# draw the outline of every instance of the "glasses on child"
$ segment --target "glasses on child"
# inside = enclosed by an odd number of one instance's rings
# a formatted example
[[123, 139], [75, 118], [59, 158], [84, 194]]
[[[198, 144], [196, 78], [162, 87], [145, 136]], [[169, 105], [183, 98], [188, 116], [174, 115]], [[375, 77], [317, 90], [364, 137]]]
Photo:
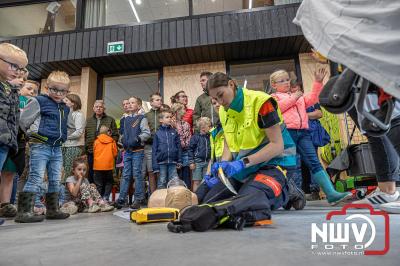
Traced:
[[23, 67], [24, 68], [21, 68], [16, 64], [10, 62], [2, 58], [0, 58], [0, 60], [1, 60], [6, 63], [9, 64], [11, 70], [14, 71], [20, 72], [24, 74], [27, 73], [27, 69]]
[[66, 95], [68, 92], [68, 90], [66, 90], [60, 89], [62, 90], [52, 87], [48, 88], [49, 91], [54, 94], [61, 96]]

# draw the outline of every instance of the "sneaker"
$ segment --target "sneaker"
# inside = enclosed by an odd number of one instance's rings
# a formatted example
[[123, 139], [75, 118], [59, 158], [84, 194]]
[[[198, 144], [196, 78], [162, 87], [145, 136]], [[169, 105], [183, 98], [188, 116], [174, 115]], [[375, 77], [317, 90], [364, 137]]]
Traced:
[[292, 179], [289, 179], [288, 182], [289, 200], [286, 205], [282, 207], [286, 210], [290, 210], [292, 207], [296, 210], [303, 210], [306, 204], [306, 200], [304, 192], [299, 188], [296, 186]]
[[382, 204], [378, 207], [382, 210], [391, 214], [400, 214], [400, 201], [394, 201], [396, 202], [393, 202]]
[[89, 207], [88, 212], [89, 213], [96, 213], [101, 211], [101, 209], [98, 205], [94, 204], [93, 205]]
[[61, 211], [65, 213], [69, 213], [67, 214], [73, 215], [77, 213], [78, 211], [78, 207], [76, 205], [72, 204], [65, 204], [60, 208], [60, 212]]
[[139, 209], [144, 206], [145, 206], [146, 203], [145, 200], [135, 200], [131, 206], [130, 204], [130, 208], [136, 210], [134, 209]]
[[114, 210], [114, 206], [108, 205], [110, 204], [102, 204], [104, 205], [100, 205], [101, 212], [107, 212], [112, 211]]
[[382, 204], [394, 202], [399, 198], [399, 192], [397, 191], [392, 195], [382, 192], [378, 187], [377, 189], [365, 197], [364, 199], [352, 202], [354, 204], [369, 204], [373, 206], [375, 208], [377, 208]]
[[10, 203], [2, 203], [0, 206], [0, 217], [15, 217], [17, 213], [17, 210], [15, 206]]
[[119, 201], [115, 201], [114, 204], [114, 206], [116, 209], [120, 209], [124, 207], [125, 203], [123, 203]]

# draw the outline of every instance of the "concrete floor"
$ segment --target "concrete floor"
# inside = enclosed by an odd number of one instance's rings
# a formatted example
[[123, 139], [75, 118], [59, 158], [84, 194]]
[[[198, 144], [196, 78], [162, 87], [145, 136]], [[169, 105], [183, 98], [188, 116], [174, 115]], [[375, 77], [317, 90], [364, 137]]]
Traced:
[[[0, 229], [0, 266], [25, 265], [89, 265], [188, 265], [192, 266], [201, 265], [261, 265], [265, 266], [276, 265], [294, 265], [298, 266], [307, 265], [399, 265], [400, 239], [400, 215], [390, 215], [391, 240], [389, 253], [384, 256], [332, 256], [312, 254], [310, 236], [311, 222], [324, 222], [326, 213], [336, 208], [327, 207], [321, 202], [308, 204], [306, 209], [302, 211], [276, 211], [273, 217], [274, 224], [264, 228], [248, 228], [240, 232], [229, 230], [216, 230], [203, 233], [192, 232], [184, 234], [174, 234], [167, 231], [166, 224], [157, 224], [137, 225], [115, 216], [110, 213], [92, 214], [80, 214], [73, 216], [65, 221], [47, 221], [37, 224], [15, 224], [12, 220], [8, 220]], [[382, 230], [377, 229], [377, 239], [383, 239]], [[375, 224], [378, 229], [384, 223], [378, 219]], [[354, 212], [361, 213], [368, 213], [364, 210]]]

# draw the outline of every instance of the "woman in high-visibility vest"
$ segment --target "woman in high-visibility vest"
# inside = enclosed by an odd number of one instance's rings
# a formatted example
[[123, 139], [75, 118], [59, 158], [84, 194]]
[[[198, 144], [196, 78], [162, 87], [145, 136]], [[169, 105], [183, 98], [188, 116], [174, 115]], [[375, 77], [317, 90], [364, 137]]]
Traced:
[[[269, 95], [263, 92], [250, 90], [240, 87], [224, 73], [216, 73], [208, 80], [208, 88], [210, 97], [220, 103], [219, 117], [224, 133], [224, 148], [221, 158], [221, 162], [215, 162], [210, 169], [213, 177], [217, 177], [219, 167], [229, 177], [234, 188], [238, 191], [238, 195], [252, 194], [257, 196], [255, 201], [247, 208], [252, 209], [253, 205], [262, 202], [266, 203], [271, 208], [253, 212], [252, 215], [255, 220], [265, 218], [265, 214], [286, 204], [289, 199], [289, 189], [287, 181], [281, 167], [295, 165], [296, 161], [296, 148], [285, 127], [276, 101]], [[209, 192], [204, 201], [211, 198], [215, 200], [224, 199], [216, 196], [226, 189], [223, 184], [217, 183]], [[305, 203], [304, 195], [297, 197], [303, 208]], [[212, 177], [205, 176], [206, 180]]]

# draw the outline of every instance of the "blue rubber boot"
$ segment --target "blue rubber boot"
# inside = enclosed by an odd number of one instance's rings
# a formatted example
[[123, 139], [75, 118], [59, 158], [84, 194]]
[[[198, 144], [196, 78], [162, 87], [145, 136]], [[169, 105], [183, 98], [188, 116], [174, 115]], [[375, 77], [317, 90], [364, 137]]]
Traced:
[[336, 191], [327, 173], [323, 170], [320, 171], [312, 175], [314, 179], [319, 185], [320, 186], [327, 197], [327, 200], [329, 204], [333, 206], [352, 197], [352, 193], [348, 192], [342, 193]]

